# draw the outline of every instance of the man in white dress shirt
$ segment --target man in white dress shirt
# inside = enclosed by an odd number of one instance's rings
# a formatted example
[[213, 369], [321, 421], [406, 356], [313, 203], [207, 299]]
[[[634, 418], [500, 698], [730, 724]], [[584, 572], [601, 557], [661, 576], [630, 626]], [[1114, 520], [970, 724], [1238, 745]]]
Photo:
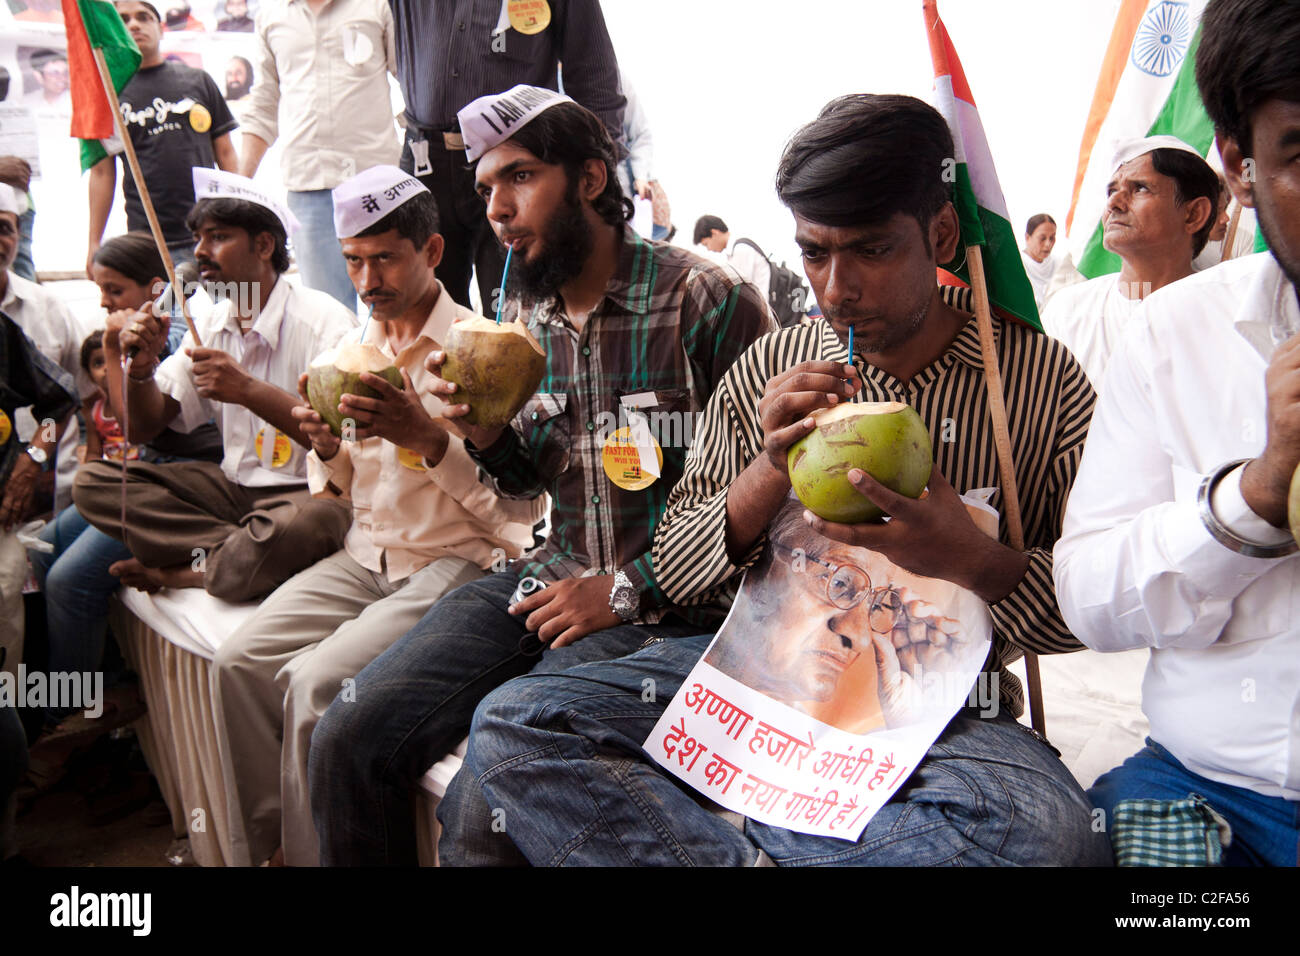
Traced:
[[1093, 388], [1100, 392], [1104, 367], [1142, 299], [1164, 286], [1193, 273], [1192, 260], [1203, 249], [1213, 224], [1218, 196], [1218, 181], [1215, 172], [1193, 148], [1172, 136], [1157, 136], [1120, 143], [1113, 158], [1107, 205], [1103, 215], [1103, 247], [1121, 257], [1121, 271], [1064, 288], [1047, 297], [1042, 319], [1045, 332], [1067, 345], [1086, 370]]
[[1172, 862], [1124, 837], [1124, 827], [1162, 821], [1155, 829], [1169, 838], [1168, 823], [1181, 821], [1205, 863], [1221, 857], [1229, 864], [1296, 865], [1300, 834], [1300, 556], [1287, 528], [1287, 489], [1300, 460], [1300, 11], [1300, 0], [1212, 0], [1203, 16], [1196, 78], [1214, 124], [1229, 186], [1241, 205], [1254, 209], [1272, 253], [1238, 259], [1175, 284], [1147, 298], [1111, 362], [1054, 556], [1057, 593], [1067, 623], [1082, 642], [1102, 652], [1151, 647], [1142, 703], [1152, 728], [1147, 748], [1097, 780], [1089, 795], [1106, 817], [1120, 864], [1132, 850], [1138, 862]]
[[292, 866], [317, 865], [318, 847], [307, 790], [309, 745], [316, 723], [346, 682], [411, 628], [446, 593], [519, 556], [532, 541], [532, 525], [545, 514], [546, 496], [524, 501], [504, 499], [478, 480], [478, 468], [458, 437], [441, 424], [442, 399], [430, 391], [425, 358], [442, 345], [453, 322], [475, 316], [452, 300], [434, 273], [443, 249], [434, 197], [412, 174], [381, 164], [341, 183], [333, 192], [334, 223], [358, 294], [374, 312], [366, 327], [348, 333], [345, 343], [367, 342], [403, 371], [407, 388], [399, 390], [376, 377], [369, 381], [381, 397], [344, 396], [341, 407], [354, 424], [356, 441], [341, 441], [304, 401], [293, 411], [313, 445], [307, 461], [310, 490], [348, 503], [353, 520], [342, 549], [281, 585], [239, 632], [223, 642], [214, 659], [212, 687], [230, 818], [233, 864], [250, 866], [271, 859]]
[[298, 378], [313, 359], [356, 326], [356, 316], [327, 294], [294, 286], [282, 276], [288, 267], [287, 236], [297, 228], [294, 216], [243, 176], [196, 166], [193, 185], [199, 199], [189, 217], [200, 276], [220, 300], [206, 315], [194, 316], [202, 347], [187, 332], [180, 349], [159, 366], [157, 357], [167, 335], [168, 322], [145, 307], [119, 335], [106, 330], [103, 345], [110, 369], [119, 367], [121, 355], [137, 350], [129, 371], [126, 415], [121, 408], [121, 378], [109, 376], [111, 398], [131, 441], [146, 442], [167, 426], [188, 431], [214, 418], [222, 434], [225, 454], [220, 466], [205, 462], [129, 463], [124, 524], [120, 463], [103, 461], [86, 464], [77, 476], [73, 499], [88, 522], [126, 544], [135, 557], [109, 568], [128, 585], [151, 591], [163, 587], [204, 587], [210, 594], [235, 602], [261, 597], [300, 570], [338, 550], [350, 521], [350, 509], [334, 501], [312, 499], [306, 487], [307, 441], [293, 416]]
[[729, 265], [744, 279], [754, 285], [765, 300], [768, 296], [771, 277], [771, 265], [758, 246], [751, 240], [740, 238], [733, 241], [726, 223], [718, 216], [706, 215], [698, 219], [694, 228], [694, 241], [700, 254], [722, 265]]

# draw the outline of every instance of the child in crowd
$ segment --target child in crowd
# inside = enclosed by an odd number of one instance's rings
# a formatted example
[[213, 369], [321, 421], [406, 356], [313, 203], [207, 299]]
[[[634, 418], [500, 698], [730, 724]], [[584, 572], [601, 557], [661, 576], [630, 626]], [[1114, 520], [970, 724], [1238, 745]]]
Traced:
[[86, 462], [102, 458], [115, 461], [136, 460], [140, 457], [140, 446], [127, 443], [121, 423], [113, 415], [108, 400], [108, 366], [102, 344], [103, 330], [98, 330], [88, 336], [82, 344], [80, 359], [82, 367], [91, 378], [100, 393], [93, 406], [91, 428], [87, 428]]

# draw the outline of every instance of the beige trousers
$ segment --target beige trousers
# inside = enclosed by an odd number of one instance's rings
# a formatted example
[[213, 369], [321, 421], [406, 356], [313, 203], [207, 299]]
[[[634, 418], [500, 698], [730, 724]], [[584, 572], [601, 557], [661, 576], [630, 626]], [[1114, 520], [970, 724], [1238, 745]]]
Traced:
[[259, 865], [282, 845], [287, 866], [318, 866], [318, 842], [311, 815], [307, 776], [311, 735], [320, 717], [339, 693], [348, 694], [350, 679], [409, 630], [443, 594], [484, 575], [473, 563], [457, 557], [440, 558], [403, 581], [389, 582], [385, 576], [370, 572], [341, 550], [283, 583], [261, 606], [246, 626], [222, 644], [214, 659], [211, 687], [230, 823], [233, 865]]
[[28, 571], [27, 551], [18, 540], [16, 532], [0, 530], [0, 647], [3, 651], [3, 663], [0, 669], [11, 673], [16, 680], [18, 666], [22, 660], [24, 644], [24, 608], [22, 590]]

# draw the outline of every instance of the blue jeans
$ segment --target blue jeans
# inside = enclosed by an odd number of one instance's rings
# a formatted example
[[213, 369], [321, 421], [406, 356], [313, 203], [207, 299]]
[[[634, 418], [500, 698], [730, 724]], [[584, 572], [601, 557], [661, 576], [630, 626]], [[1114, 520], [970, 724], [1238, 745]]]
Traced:
[[332, 196], [330, 189], [304, 191], [287, 191], [287, 204], [302, 226], [293, 239], [293, 251], [304, 285], [331, 295], [354, 313], [357, 308], [357, 294], [348, 273], [334, 226]]
[[623, 659], [581, 665], [562, 674], [530, 675], [514, 680], [486, 698], [475, 714], [466, 764], [512, 840], [533, 865], [754, 865], [761, 851], [779, 865], [1107, 865], [1113, 860], [1106, 835], [1092, 830], [1087, 797], [1051, 750], [1005, 713], [988, 720], [960, 712], [948, 725], [904, 787], [873, 818], [855, 843], [781, 829], [746, 820], [743, 831], [697, 802], [695, 794], [647, 757], [641, 745], [711, 638], [702, 636], [653, 644]]
[[628, 654], [651, 637], [679, 637], [691, 632], [689, 625], [619, 626], [594, 633], [564, 648], [543, 651], [521, 620], [507, 613], [507, 604], [518, 583], [517, 572], [507, 570], [461, 586], [438, 601], [410, 631], [357, 675], [354, 687], [340, 692], [315, 728], [309, 758], [309, 783], [313, 817], [321, 843], [321, 865], [415, 865], [418, 857], [411, 790], [430, 767], [456, 747], [468, 731], [475, 707], [486, 694], [511, 678], [535, 670], [554, 670]]
[[[41, 532], [40, 539], [54, 545], [53, 554], [29, 551], [32, 566], [45, 596], [49, 645], [49, 671], [54, 672], [88, 672], [100, 668], [106, 638], [108, 601], [121, 584], [118, 578], [108, 573], [110, 564], [132, 557], [130, 551], [120, 542], [92, 527], [73, 505], [61, 511]], [[47, 719], [57, 720], [72, 711], [47, 709]]]
[[1132, 799], [1183, 800], [1193, 793], [1201, 795], [1213, 809], [1227, 820], [1232, 830], [1232, 841], [1224, 855], [1224, 864], [1230, 866], [1297, 866], [1300, 861], [1300, 802], [1262, 795], [1252, 790], [1212, 781], [1189, 770], [1161, 745], [1147, 737], [1145, 748], [1096, 780], [1088, 794], [1097, 808], [1103, 810], [1109, 822], [1118, 803]]
[[29, 192], [28, 196], [29, 208], [19, 219], [19, 238], [17, 252], [10, 268], [16, 274], [31, 281], [36, 281], [36, 273], [32, 256], [32, 248], [34, 228], [34, 222], [36, 214], [34, 206], [30, 206], [31, 198]]

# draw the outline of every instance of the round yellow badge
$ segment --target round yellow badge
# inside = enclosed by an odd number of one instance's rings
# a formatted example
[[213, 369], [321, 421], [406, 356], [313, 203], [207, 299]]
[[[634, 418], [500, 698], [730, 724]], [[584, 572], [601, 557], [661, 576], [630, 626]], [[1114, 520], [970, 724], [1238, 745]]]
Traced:
[[521, 34], [533, 35], [541, 32], [547, 28], [551, 20], [551, 11], [547, 0], [508, 0], [508, 15], [511, 27]]
[[189, 121], [195, 132], [204, 133], [208, 132], [212, 124], [212, 117], [208, 110], [203, 106], [199, 104], [195, 104], [189, 111]]
[[[271, 468], [279, 468], [288, 463], [292, 456], [292, 445], [288, 436], [276, 429], [271, 456]], [[267, 429], [262, 429], [257, 435], [255, 441], [255, 455], [264, 462], [263, 451], [263, 440]]]
[[7, 443], [12, 432], [12, 424], [10, 419], [4, 411], [0, 410], [0, 445]]
[[398, 452], [398, 460], [401, 465], [409, 469], [417, 471], [425, 471], [423, 456], [416, 452], [406, 448], [399, 447]]
[[[631, 491], [638, 491], [648, 487], [657, 480], [657, 476], [646, 473], [641, 467], [639, 451], [630, 427], [622, 427], [612, 433], [602, 448], [602, 464], [607, 477], [618, 487]], [[650, 436], [658, 463], [662, 469], [663, 457], [662, 450], [657, 440]]]

